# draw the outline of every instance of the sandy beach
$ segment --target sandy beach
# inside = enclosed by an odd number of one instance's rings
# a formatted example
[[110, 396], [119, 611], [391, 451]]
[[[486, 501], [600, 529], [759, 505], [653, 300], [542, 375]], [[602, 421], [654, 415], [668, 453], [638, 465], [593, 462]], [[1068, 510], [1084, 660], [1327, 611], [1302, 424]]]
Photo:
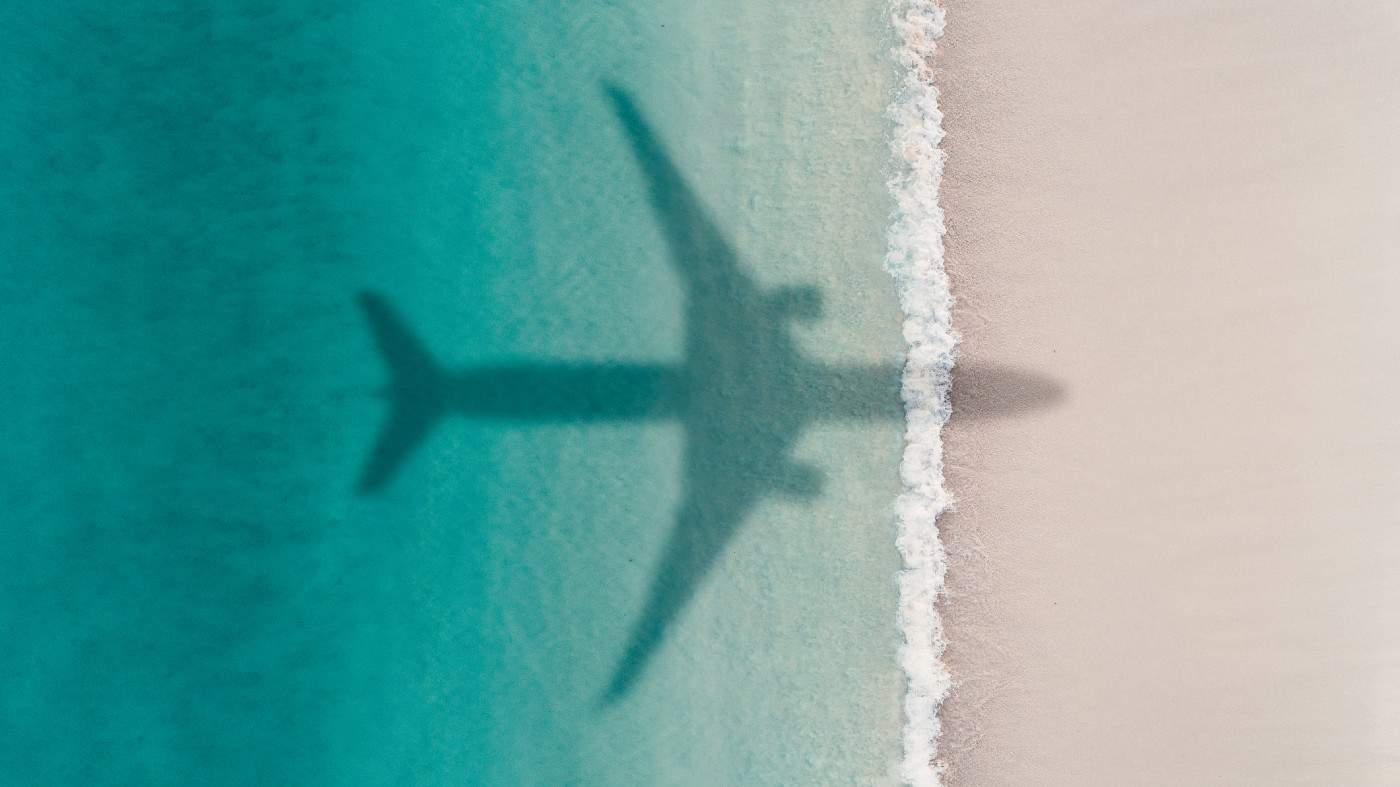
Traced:
[[998, 365], [1045, 380], [1063, 394], [1052, 404], [997, 418], [975, 418], [979, 408], [1005, 407], [1008, 393], [955, 376], [953, 418], [946, 431], [948, 484], [960, 502], [940, 523], [951, 561], [944, 615], [956, 688], [943, 710], [947, 782], [957, 785], [1383, 785], [1400, 783], [1400, 634], [1393, 623], [1400, 598], [1400, 424], [1393, 395], [1400, 378], [1400, 9], [1377, 2], [950, 3], [938, 58], [948, 159], [942, 199], [948, 218], [947, 263], [956, 293], [961, 366]]

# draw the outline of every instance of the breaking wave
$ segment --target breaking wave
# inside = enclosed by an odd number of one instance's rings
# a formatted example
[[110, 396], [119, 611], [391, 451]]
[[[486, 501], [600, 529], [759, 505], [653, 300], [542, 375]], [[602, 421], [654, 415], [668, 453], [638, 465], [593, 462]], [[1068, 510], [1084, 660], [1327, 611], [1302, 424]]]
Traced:
[[950, 690], [950, 676], [941, 659], [946, 643], [935, 604], [943, 586], [946, 563], [935, 520], [949, 507], [950, 497], [944, 486], [941, 430], [950, 413], [949, 391], [957, 337], [951, 326], [952, 298], [944, 265], [944, 215], [937, 199], [945, 155], [939, 146], [943, 135], [933, 71], [934, 47], [944, 28], [944, 9], [934, 0], [895, 0], [890, 16], [898, 39], [894, 54], [901, 70], [899, 87], [888, 112], [892, 120], [892, 172], [888, 185], [895, 202], [885, 265], [895, 279], [904, 319], [903, 332], [908, 349], [901, 386], [906, 418], [906, 443], [900, 470], [905, 489], [897, 503], [898, 529], [897, 545], [904, 564], [898, 576], [899, 598], [898, 621], [904, 639], [898, 656], [907, 679], [901, 777], [915, 787], [939, 786], [942, 768], [938, 759], [939, 707]]

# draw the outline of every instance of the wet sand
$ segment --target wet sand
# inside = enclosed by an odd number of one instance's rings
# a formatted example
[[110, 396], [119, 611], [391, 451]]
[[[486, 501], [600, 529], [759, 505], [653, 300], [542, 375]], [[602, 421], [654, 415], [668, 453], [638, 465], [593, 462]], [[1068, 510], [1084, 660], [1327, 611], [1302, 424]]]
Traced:
[[[950, 559], [945, 616], [956, 690], [943, 709], [948, 782], [957, 785], [1383, 785], [1400, 781], [1400, 416], [1400, 10], [1379, 2], [1150, 2], [950, 3], [938, 67], [948, 156], [943, 192], [962, 366], [995, 365], [1038, 376], [1061, 393], [1051, 404], [1015, 410], [1015, 395], [957, 376], [947, 442], [948, 483], [960, 504], [941, 524]], [[988, 407], [1004, 417], [974, 417]]]

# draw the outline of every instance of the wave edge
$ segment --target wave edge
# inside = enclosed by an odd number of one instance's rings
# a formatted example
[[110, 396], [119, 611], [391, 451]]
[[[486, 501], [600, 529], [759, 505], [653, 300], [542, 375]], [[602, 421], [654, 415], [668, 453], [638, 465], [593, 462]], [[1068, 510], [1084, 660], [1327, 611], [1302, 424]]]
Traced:
[[942, 119], [932, 61], [945, 24], [945, 10], [936, 0], [893, 0], [890, 17], [897, 39], [893, 54], [902, 74], [887, 115], [893, 122], [889, 190], [895, 203], [889, 228], [885, 266], [895, 281], [904, 318], [906, 353], [901, 390], [905, 411], [905, 448], [900, 467], [904, 489], [897, 502], [897, 547], [903, 561], [898, 576], [898, 623], [903, 639], [898, 656], [906, 678], [901, 779], [914, 787], [940, 787], [944, 768], [937, 755], [940, 732], [939, 708], [951, 690], [951, 678], [941, 658], [947, 645], [936, 604], [945, 584], [946, 558], [936, 522], [952, 503], [943, 475], [942, 428], [950, 414], [951, 376], [958, 337], [952, 327], [951, 314], [954, 302], [944, 264], [945, 218], [938, 198], [944, 163]]

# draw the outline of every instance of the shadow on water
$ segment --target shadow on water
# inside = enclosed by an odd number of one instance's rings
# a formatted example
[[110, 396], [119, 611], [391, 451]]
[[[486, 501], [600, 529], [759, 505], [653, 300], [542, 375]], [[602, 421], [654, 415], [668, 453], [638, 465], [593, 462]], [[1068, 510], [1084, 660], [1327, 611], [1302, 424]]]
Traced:
[[[685, 359], [676, 365], [530, 363], [450, 370], [440, 365], [381, 296], [366, 292], [359, 299], [392, 377], [385, 392], [391, 410], [357, 484], [360, 493], [370, 493], [388, 484], [409, 455], [441, 419], [456, 416], [543, 422], [679, 420], [685, 431], [682, 500], [643, 607], [602, 701], [609, 704], [628, 693], [753, 506], [767, 494], [807, 500], [821, 493], [822, 476], [818, 469], [792, 461], [790, 452], [804, 428], [812, 422], [902, 418], [898, 365], [829, 365], [802, 356], [787, 326], [794, 320], [813, 320], [821, 315], [822, 296], [813, 286], [763, 288], [741, 269], [736, 252], [713, 221], [629, 96], [615, 86], [606, 89], [645, 180], [651, 205], [665, 237], [671, 266], [684, 287]], [[1058, 398], [1058, 388], [1035, 376], [1004, 369], [967, 372], [986, 389], [1014, 388], [977, 414], [997, 416], [1046, 405]]]

